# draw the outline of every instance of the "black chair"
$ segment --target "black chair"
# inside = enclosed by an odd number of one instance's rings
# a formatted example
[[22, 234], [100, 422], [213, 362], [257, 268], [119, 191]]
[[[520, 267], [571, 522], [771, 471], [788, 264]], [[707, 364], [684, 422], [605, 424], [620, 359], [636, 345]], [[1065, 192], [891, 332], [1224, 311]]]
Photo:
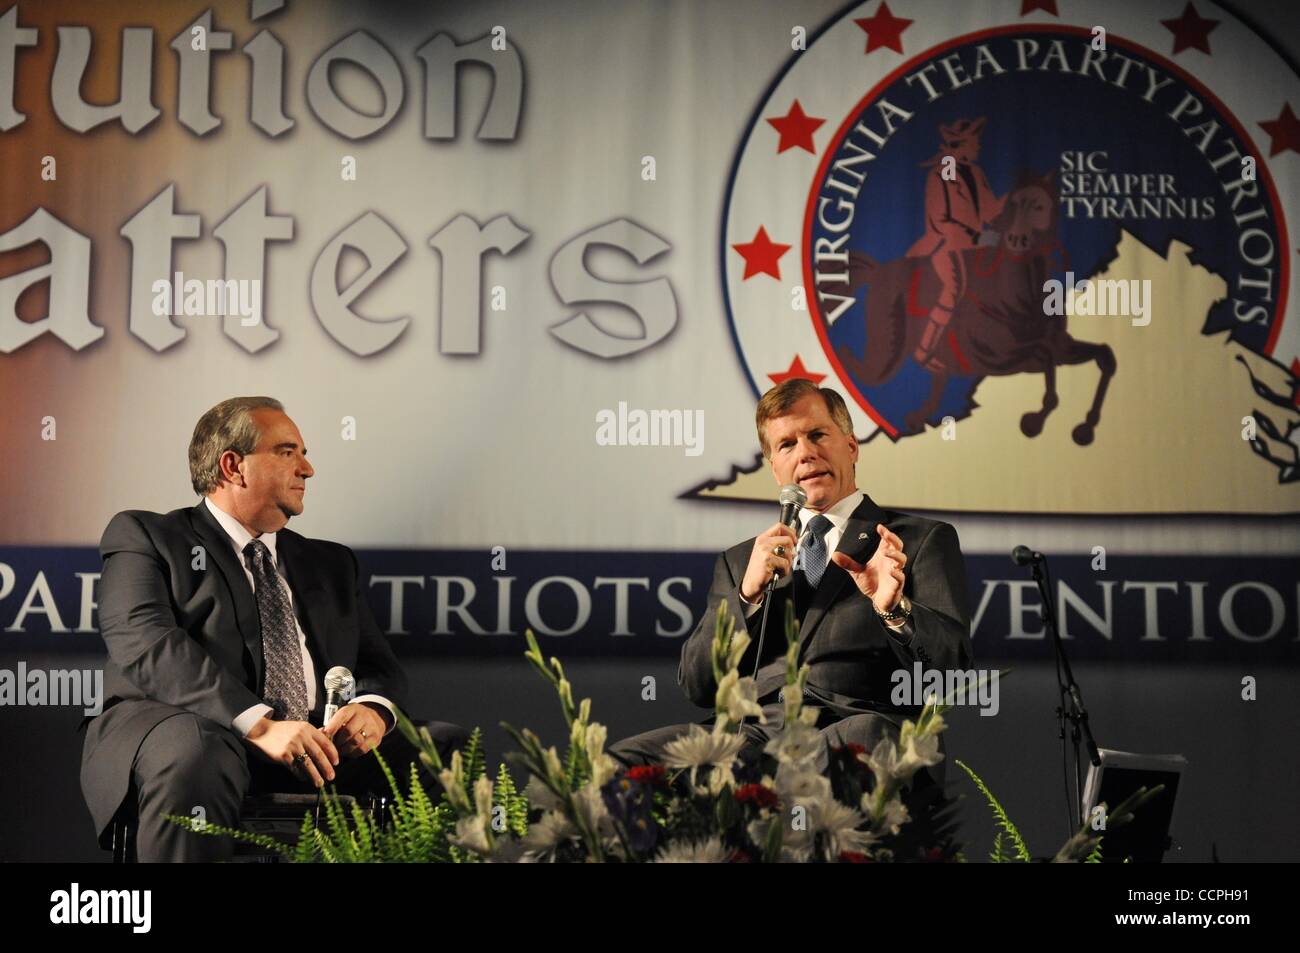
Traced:
[[[304, 816], [310, 813], [318, 830], [327, 822], [323, 801], [316, 794], [290, 793], [273, 793], [245, 797], [240, 810], [239, 827], [251, 833], [268, 835], [283, 844], [292, 846], [297, 843]], [[134, 797], [129, 797], [110, 827], [110, 846], [114, 863], [137, 863], [135, 842], [137, 819]], [[386, 818], [386, 798], [369, 796], [362, 800], [348, 794], [336, 796], [351, 829], [353, 807], [359, 805], [370, 821], [382, 829]], [[279, 854], [267, 848], [236, 839], [233, 862], [254, 863], [276, 863], [282, 861]]]

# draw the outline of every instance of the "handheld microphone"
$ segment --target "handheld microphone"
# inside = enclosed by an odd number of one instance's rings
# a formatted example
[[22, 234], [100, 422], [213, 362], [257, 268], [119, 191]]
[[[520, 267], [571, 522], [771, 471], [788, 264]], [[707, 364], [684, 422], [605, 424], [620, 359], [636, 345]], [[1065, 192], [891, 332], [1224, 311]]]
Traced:
[[[780, 507], [780, 522], [787, 527], [792, 527], [801, 508], [806, 504], [807, 498], [806, 492], [797, 484], [788, 484], [782, 487], [779, 497]], [[767, 591], [770, 595], [774, 591], [779, 572], [774, 572], [773, 576], [768, 585]]]
[[1011, 560], [1017, 565], [1023, 566], [1037, 564], [1043, 560], [1043, 554], [1032, 550], [1028, 547], [1023, 545], [1018, 545], [1011, 553]]
[[354, 678], [350, 670], [342, 666], [335, 666], [326, 673], [324, 680], [324, 685], [326, 693], [326, 704], [324, 712], [324, 723], [328, 724], [340, 708], [352, 698], [355, 688]]
[[[792, 527], [799, 511], [805, 504], [807, 500], [806, 492], [797, 484], [787, 484], [782, 487], [779, 497], [780, 507], [780, 522], [787, 527]], [[766, 588], [767, 596], [764, 600], [759, 628], [759, 635], [753, 675], [756, 676], [763, 657], [763, 650], [768, 616], [779, 573], [774, 571], [773, 575]]]

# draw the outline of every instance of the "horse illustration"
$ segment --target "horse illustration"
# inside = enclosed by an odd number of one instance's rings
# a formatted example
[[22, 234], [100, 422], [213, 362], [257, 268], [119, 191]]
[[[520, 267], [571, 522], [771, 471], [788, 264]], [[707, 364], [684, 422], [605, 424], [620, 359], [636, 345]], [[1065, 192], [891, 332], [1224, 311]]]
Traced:
[[[904, 416], [905, 433], [919, 433], [937, 412], [947, 383], [954, 374], [978, 377], [1029, 373], [1045, 374], [1045, 390], [1041, 409], [1022, 415], [1019, 428], [1027, 438], [1041, 434], [1047, 416], [1058, 406], [1055, 367], [1095, 361], [1101, 374], [1089, 412], [1071, 433], [1075, 443], [1084, 447], [1092, 442], [1109, 382], [1117, 366], [1110, 346], [1076, 340], [1067, 332], [1065, 315], [1045, 314], [1044, 288], [1053, 255], [1066, 255], [1057, 237], [1059, 204], [1054, 172], [1044, 176], [1022, 173], [991, 228], [999, 240], [961, 251], [967, 282], [944, 334], [944, 344], [925, 366], [931, 373], [931, 391], [922, 404]], [[866, 349], [862, 357], [843, 345], [836, 352], [842, 364], [861, 384], [870, 387], [888, 382], [916, 349], [942, 286], [928, 258], [905, 257], [881, 264], [862, 252], [849, 253], [849, 291], [865, 287]]]

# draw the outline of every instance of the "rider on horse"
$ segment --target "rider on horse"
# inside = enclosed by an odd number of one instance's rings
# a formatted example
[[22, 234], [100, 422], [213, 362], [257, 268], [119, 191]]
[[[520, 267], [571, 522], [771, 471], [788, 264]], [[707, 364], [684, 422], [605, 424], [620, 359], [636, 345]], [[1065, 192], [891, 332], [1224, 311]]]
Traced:
[[[925, 204], [926, 233], [908, 250], [907, 256], [928, 257], [941, 284], [941, 293], [929, 316], [914, 357], [917, 362], [932, 369], [935, 356], [958, 301], [967, 285], [962, 250], [977, 247], [983, 227], [991, 223], [1001, 211], [1004, 199], [994, 194], [982, 169], [974, 164], [980, 149], [979, 135], [985, 121], [982, 117], [974, 120], [961, 119], [949, 125], [940, 125], [943, 146], [941, 152], [922, 165], [930, 168], [926, 181]], [[955, 162], [955, 175], [949, 178], [954, 163], [943, 162], [950, 155]]]

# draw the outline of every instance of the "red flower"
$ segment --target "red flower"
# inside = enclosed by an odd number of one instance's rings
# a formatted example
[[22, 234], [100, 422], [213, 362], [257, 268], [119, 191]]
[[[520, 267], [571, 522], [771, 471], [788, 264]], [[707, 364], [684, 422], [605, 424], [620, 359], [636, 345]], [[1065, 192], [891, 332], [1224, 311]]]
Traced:
[[865, 854], [853, 851], [843, 851], [839, 856], [839, 861], [843, 863], [872, 863], [871, 859]]
[[753, 863], [753, 858], [745, 851], [737, 848], [731, 855], [727, 861], [731, 863]]
[[646, 765], [644, 766], [635, 766], [628, 769], [627, 778], [632, 781], [647, 785], [656, 786], [663, 784], [666, 777], [666, 768], [661, 765]]
[[842, 754], [846, 755], [850, 758], [855, 758], [859, 755], [864, 754], [866, 750], [862, 745], [850, 742], [842, 746], [838, 746], [833, 749], [836, 754]]
[[767, 786], [755, 783], [743, 785], [735, 790], [734, 797], [738, 802], [752, 804], [760, 809], [777, 807], [779, 800], [776, 792]]

